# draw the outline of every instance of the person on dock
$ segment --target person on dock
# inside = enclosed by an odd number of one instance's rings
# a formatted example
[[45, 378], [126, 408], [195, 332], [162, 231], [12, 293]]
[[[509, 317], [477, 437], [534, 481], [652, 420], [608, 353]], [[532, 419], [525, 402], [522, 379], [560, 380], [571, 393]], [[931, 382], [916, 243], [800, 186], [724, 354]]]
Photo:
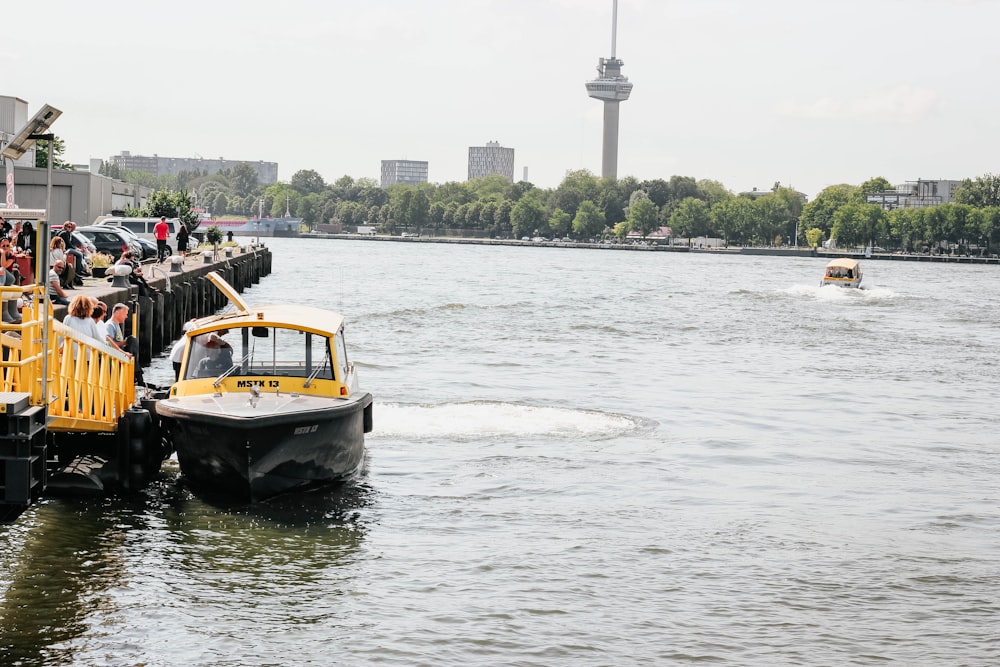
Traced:
[[185, 257], [188, 249], [189, 236], [189, 232], [186, 225], [182, 220], [179, 224], [179, 229], [176, 235], [177, 245], [177, 254]]
[[104, 319], [108, 312], [108, 307], [104, 302], [95, 300], [94, 307], [91, 317], [99, 327], [103, 329], [105, 324]]
[[60, 305], [69, 305], [69, 300], [60, 283], [60, 276], [65, 270], [67, 265], [62, 261], [56, 261], [49, 270], [48, 281], [48, 286], [49, 298], [52, 303]]
[[[132, 271], [129, 275], [129, 279], [130, 283], [138, 287], [140, 296], [150, 297], [160, 291], [148, 284], [142, 272], [140, 263], [136, 260], [131, 251], [124, 251], [115, 265], [125, 265], [131, 267]], [[110, 281], [114, 277], [109, 277]]]
[[169, 232], [169, 225], [167, 224], [165, 216], [161, 216], [160, 220], [154, 227], [154, 234], [157, 245], [157, 260], [161, 262], [167, 255], [166, 249]]
[[82, 334], [91, 338], [100, 343], [104, 343], [107, 337], [99, 328], [91, 317], [94, 305], [94, 299], [85, 295], [80, 294], [73, 297], [68, 306], [67, 313], [63, 320], [63, 324]]
[[[0, 237], [0, 286], [8, 287], [20, 284], [20, 278], [17, 268], [16, 256], [11, 249], [11, 243], [8, 237]], [[22, 322], [16, 307], [16, 298], [4, 292], [0, 305], [0, 312], [2, 312], [2, 321], [9, 324], [16, 324]]]
[[63, 238], [56, 236], [50, 241], [49, 254], [49, 262], [50, 266], [54, 266], [58, 262], [64, 262], [65, 269], [60, 276], [60, 283], [63, 289], [75, 289], [76, 279], [74, 263], [70, 261], [65, 249], [65, 242]]
[[21, 252], [27, 255], [34, 255], [35, 232], [30, 221], [25, 221], [22, 226], [20, 232], [15, 240], [15, 245], [20, 248]]
[[90, 275], [87, 266], [85, 258], [82, 252], [76, 248], [73, 232], [76, 228], [76, 223], [67, 220], [63, 225], [62, 229], [57, 233], [58, 237], [62, 238], [65, 244], [65, 251], [68, 256], [67, 263], [71, 260], [75, 271], [75, 284], [81, 286], [83, 285], [82, 277]]
[[129, 306], [123, 303], [118, 303], [113, 306], [109, 320], [105, 325], [108, 343], [135, 359], [135, 383], [140, 385], [145, 384], [141, 365], [138, 359], [138, 339], [134, 336], [125, 334], [124, 324], [129, 315]]

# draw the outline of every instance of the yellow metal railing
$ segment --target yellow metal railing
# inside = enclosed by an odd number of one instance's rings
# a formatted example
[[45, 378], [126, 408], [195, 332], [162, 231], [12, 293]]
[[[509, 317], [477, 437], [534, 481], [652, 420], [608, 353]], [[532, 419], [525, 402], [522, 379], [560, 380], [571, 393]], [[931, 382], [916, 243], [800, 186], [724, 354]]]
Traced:
[[[48, 429], [55, 431], [116, 431], [118, 419], [135, 401], [134, 366], [135, 360], [103, 341], [96, 340], [75, 331], [55, 320], [50, 306], [47, 313], [42, 313], [41, 287], [36, 286], [30, 294], [33, 298], [21, 311], [22, 322], [18, 324], [0, 323], [0, 345], [2, 352], [0, 363], [0, 391], [29, 393], [31, 405], [47, 405], [49, 418]], [[20, 297], [23, 287], [2, 287], [0, 293], [4, 299]], [[43, 375], [48, 377], [43, 393]], [[42, 342], [47, 339], [47, 348]]]

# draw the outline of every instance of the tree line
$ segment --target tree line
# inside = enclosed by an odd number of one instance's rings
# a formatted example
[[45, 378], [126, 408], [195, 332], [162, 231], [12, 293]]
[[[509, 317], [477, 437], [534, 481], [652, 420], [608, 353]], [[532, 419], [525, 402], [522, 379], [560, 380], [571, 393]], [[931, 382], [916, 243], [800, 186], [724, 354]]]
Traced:
[[501, 238], [529, 236], [570, 237], [582, 240], [647, 236], [660, 229], [670, 238], [716, 237], [734, 245], [817, 245], [833, 237], [841, 247], [874, 246], [903, 251], [925, 251], [948, 244], [978, 248], [984, 252], [1000, 243], [1000, 176], [990, 175], [965, 179], [954, 195], [955, 202], [930, 207], [889, 210], [868, 201], [868, 195], [894, 190], [888, 179], [877, 176], [859, 185], [841, 184], [827, 187], [808, 203], [801, 193], [776, 182], [770, 190], [734, 194], [718, 181], [676, 175], [667, 179], [601, 178], [586, 170], [570, 171], [558, 187], [546, 190], [524, 181], [513, 183], [498, 174], [468, 181], [380, 187], [374, 179], [344, 176], [329, 184], [314, 170], [298, 170], [289, 181], [262, 186], [250, 165], [242, 164], [216, 174], [184, 172], [175, 177], [123, 174], [125, 180], [144, 178], [161, 191], [187, 197], [191, 208], [200, 207], [217, 216], [298, 216], [309, 229], [321, 223], [336, 223], [348, 228], [366, 224], [390, 235], [402, 231], [433, 233], [464, 231]]

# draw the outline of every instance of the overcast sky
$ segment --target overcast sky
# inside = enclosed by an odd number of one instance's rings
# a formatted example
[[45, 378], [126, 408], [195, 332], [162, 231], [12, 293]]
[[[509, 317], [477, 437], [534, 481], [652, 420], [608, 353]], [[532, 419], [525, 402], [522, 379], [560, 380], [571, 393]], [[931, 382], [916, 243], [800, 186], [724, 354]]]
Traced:
[[[528, 167], [528, 180], [545, 189], [557, 186], [568, 170], [601, 171], [602, 103], [587, 97], [584, 82], [595, 77], [598, 58], [610, 56], [612, 0], [246, 0], [236, 3], [207, 0], [49, 0], [44, 3], [6, 3], [0, 20], [5, 36], [0, 52], [0, 93], [27, 100], [30, 114], [47, 102], [64, 112], [52, 130], [66, 141], [66, 159], [77, 164], [129, 150], [134, 154], [275, 161], [284, 182], [300, 169], [316, 169], [329, 183], [344, 175], [379, 179], [381, 159], [427, 160], [431, 182], [466, 180], [468, 147], [494, 141], [515, 149], [515, 179]], [[619, 175], [648, 179], [677, 175], [716, 179], [735, 192], [783, 183], [814, 197], [825, 186], [883, 176], [895, 183], [919, 179], [960, 179], [1000, 171], [1000, 38], [1000, 2], [993, 0], [619, 0], [617, 54], [635, 88], [621, 107]]]

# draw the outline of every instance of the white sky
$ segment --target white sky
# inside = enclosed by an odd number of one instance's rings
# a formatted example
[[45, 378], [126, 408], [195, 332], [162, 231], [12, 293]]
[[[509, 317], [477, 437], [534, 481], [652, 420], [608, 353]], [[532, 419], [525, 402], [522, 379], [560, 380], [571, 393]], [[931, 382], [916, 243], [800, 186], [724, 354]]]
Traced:
[[[0, 13], [0, 93], [27, 100], [31, 114], [46, 102], [64, 111], [52, 130], [66, 141], [66, 160], [79, 163], [129, 150], [134, 154], [275, 161], [284, 182], [300, 169], [316, 169], [329, 183], [343, 175], [378, 179], [381, 159], [427, 160], [432, 183], [466, 179], [468, 147], [494, 140], [515, 149], [515, 178], [528, 166], [528, 180], [543, 188], [556, 187], [569, 169], [601, 170], [602, 103], [587, 97], [584, 85], [611, 50], [611, 0], [170, 0], [50, 0], [44, 3], [8, 2]], [[619, 0], [617, 52], [635, 89], [621, 108], [619, 175], [664, 179], [676, 174], [718, 180], [735, 192], [780, 182], [813, 196], [828, 185], [884, 176], [894, 183], [921, 178], [961, 179], [1000, 171], [999, 0]]]

